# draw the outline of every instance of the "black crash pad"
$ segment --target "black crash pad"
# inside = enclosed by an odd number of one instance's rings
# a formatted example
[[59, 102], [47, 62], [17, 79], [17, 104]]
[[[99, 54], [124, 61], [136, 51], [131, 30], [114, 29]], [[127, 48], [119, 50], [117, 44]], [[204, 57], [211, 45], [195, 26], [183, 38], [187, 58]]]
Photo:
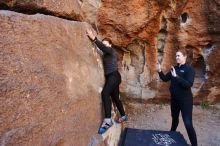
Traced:
[[162, 131], [152, 130], [134, 129], [130, 128], [126, 128], [123, 134], [123, 138], [120, 145], [123, 146], [188, 146], [186, 141], [183, 136], [180, 132]]

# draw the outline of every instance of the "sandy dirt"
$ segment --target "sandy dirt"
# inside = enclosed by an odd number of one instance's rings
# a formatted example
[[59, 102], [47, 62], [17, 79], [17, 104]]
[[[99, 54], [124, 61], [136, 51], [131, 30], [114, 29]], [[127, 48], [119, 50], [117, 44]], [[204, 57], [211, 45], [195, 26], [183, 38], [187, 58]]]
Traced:
[[[126, 127], [132, 128], [143, 129], [160, 130], [164, 130], [169, 131], [170, 129], [171, 123], [171, 119], [170, 106], [167, 104], [159, 105], [151, 104], [147, 104], [133, 103], [128, 105], [127, 109], [129, 109], [128, 113], [129, 117], [129, 121], [126, 123]], [[197, 134], [198, 144], [200, 146], [220, 146], [220, 108], [216, 106], [212, 107], [205, 108], [205, 109], [200, 106], [194, 106], [193, 109], [193, 123]], [[186, 130], [183, 123], [181, 115], [180, 116], [180, 122], [177, 131], [180, 131], [189, 144], [190, 144]]]

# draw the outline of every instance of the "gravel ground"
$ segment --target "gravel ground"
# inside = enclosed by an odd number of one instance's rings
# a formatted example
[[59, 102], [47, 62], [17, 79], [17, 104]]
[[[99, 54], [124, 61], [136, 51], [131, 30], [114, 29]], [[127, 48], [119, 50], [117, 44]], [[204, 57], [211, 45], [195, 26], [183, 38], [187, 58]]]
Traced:
[[[171, 124], [171, 118], [170, 107], [168, 104], [164, 105], [147, 104], [131, 103], [133, 104], [130, 103], [126, 109], [130, 109], [128, 110], [127, 111], [129, 116], [129, 120], [126, 125], [126, 127], [133, 128], [144, 129], [161, 130], [165, 130], [169, 131]], [[217, 108], [217, 106], [204, 109], [200, 106], [194, 106], [193, 109], [193, 122], [195, 130], [196, 130], [198, 142], [199, 146], [220, 146], [220, 111], [218, 106]], [[178, 128], [176, 130], [181, 132], [188, 143], [190, 143], [188, 137], [186, 130], [183, 123], [181, 115], [180, 116], [180, 122]]]

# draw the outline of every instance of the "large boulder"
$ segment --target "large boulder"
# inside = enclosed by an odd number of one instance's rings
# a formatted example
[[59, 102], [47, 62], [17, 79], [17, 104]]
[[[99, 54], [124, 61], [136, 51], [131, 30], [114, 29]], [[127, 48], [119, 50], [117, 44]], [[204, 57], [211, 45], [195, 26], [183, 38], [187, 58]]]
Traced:
[[8, 11], [1, 10], [0, 15], [0, 107], [0, 145], [70, 145], [87, 145], [91, 143], [91, 139], [97, 132], [101, 119], [101, 103], [100, 92], [104, 82], [103, 69], [100, 57], [94, 49], [92, 44], [85, 34], [85, 27], [89, 24], [78, 22], [69, 21], [51, 16], [47, 16], [39, 14], [35, 15], [26, 15]]

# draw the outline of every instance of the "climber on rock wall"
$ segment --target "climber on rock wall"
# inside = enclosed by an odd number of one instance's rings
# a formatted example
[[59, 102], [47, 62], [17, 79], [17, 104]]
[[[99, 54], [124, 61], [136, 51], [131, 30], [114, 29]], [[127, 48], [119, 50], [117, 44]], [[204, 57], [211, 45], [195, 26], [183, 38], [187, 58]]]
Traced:
[[125, 113], [123, 105], [120, 99], [119, 98], [119, 86], [121, 82], [121, 76], [119, 72], [118, 73], [117, 63], [116, 52], [114, 48], [113, 48], [111, 44], [112, 44], [110, 39], [106, 38], [101, 41], [100, 42], [90, 29], [87, 29], [87, 34], [91, 41], [103, 52], [103, 57], [102, 55], [105, 77], [105, 84], [101, 93], [103, 105], [104, 105], [105, 117], [98, 131], [99, 134], [102, 134], [108, 130], [113, 124], [111, 117], [112, 100], [114, 102], [116, 106], [119, 111], [121, 116], [117, 121], [119, 123], [123, 123], [121, 122], [127, 121], [128, 117]]
[[181, 112], [184, 124], [188, 134], [192, 146], [197, 146], [197, 139], [195, 131], [193, 127], [192, 117], [193, 103], [193, 98], [191, 88], [193, 85], [195, 74], [194, 70], [193, 70], [192, 66], [186, 63], [187, 55], [186, 51], [184, 50], [178, 50], [176, 53], [176, 59], [177, 65], [174, 67], [172, 66], [170, 71], [166, 74], [162, 72], [160, 63], [158, 63], [157, 68], [157, 69], [159, 76], [164, 82], [171, 81], [170, 89], [171, 97], [171, 110], [172, 122], [171, 131], [176, 131], [177, 128], [179, 123], [179, 114], [181, 110]]

